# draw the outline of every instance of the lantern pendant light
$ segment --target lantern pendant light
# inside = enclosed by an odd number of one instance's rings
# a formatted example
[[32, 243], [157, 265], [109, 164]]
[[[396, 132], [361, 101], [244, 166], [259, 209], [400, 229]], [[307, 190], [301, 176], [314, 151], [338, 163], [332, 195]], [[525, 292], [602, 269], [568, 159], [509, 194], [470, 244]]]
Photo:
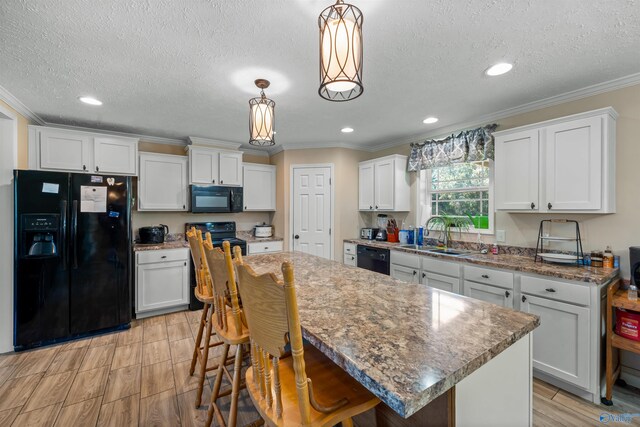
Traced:
[[338, 0], [335, 4], [323, 10], [318, 19], [320, 34], [320, 86], [318, 92], [322, 98], [332, 101], [348, 101], [356, 98], [363, 93], [362, 76], [363, 47], [362, 34], [363, 16], [361, 10], [350, 4], [346, 4], [342, 0]]
[[256, 79], [255, 84], [260, 90], [260, 97], [253, 98], [249, 100], [250, 110], [250, 138], [249, 142], [251, 145], [264, 146], [271, 146], [275, 145], [274, 134], [274, 128], [275, 118], [274, 114], [275, 102], [265, 97], [264, 89], [268, 88], [270, 84], [269, 80], [261, 79]]

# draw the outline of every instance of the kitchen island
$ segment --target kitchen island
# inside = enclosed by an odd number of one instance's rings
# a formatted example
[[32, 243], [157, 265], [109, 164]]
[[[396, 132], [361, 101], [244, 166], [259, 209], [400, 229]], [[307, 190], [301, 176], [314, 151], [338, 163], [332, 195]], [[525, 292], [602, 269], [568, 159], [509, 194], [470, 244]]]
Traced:
[[284, 260], [293, 264], [303, 337], [383, 401], [376, 411], [377, 425], [423, 425], [428, 420], [447, 425], [528, 425], [531, 421], [531, 333], [539, 324], [539, 317], [420, 285], [403, 282], [387, 276], [302, 253], [286, 252], [245, 257], [246, 262], [258, 273], [275, 272], [281, 277], [280, 266]]

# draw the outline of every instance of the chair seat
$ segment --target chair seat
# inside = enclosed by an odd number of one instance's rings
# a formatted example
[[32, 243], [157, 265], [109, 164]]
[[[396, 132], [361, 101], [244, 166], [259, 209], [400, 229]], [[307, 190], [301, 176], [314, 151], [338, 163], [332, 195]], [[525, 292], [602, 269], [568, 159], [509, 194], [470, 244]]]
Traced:
[[[376, 406], [380, 402], [377, 398], [343, 370], [311, 345], [305, 345], [304, 350], [304, 357], [307, 376], [311, 380], [315, 399], [319, 404], [327, 406], [331, 405], [341, 398], [347, 398], [349, 403], [328, 414], [319, 412], [311, 408], [311, 426], [332, 426], [345, 419], [366, 411]], [[255, 406], [269, 425], [284, 426], [302, 425], [297, 393], [292, 356], [279, 360], [280, 378], [283, 413], [280, 419], [276, 418], [276, 405], [274, 401], [270, 409], [266, 404], [266, 400], [261, 398], [259, 389], [254, 380], [253, 369], [249, 368], [246, 373], [246, 384], [251, 398]]]
[[194, 287], [194, 294], [197, 300], [198, 300], [203, 303], [213, 305], [214, 303], [214, 297], [205, 295], [202, 293], [198, 292], [197, 286], [195, 289]]
[[249, 342], [250, 335], [248, 329], [244, 325], [242, 333], [238, 333], [236, 329], [234, 319], [231, 310], [227, 310], [226, 315], [226, 323], [228, 327], [226, 331], [215, 321], [212, 323], [214, 324], [216, 333], [221, 340], [226, 343], [231, 345], [242, 344]]

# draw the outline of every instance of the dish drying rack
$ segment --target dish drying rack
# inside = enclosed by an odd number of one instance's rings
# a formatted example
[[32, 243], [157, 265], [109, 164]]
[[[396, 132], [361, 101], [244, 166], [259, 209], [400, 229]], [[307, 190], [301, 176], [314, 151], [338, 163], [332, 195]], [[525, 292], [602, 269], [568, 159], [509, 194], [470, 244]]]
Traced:
[[[543, 263], [545, 254], [556, 254], [552, 252], [544, 252], [544, 242], [565, 242], [576, 241], [576, 252], [575, 261], [571, 262], [569, 258], [565, 259], [564, 263], [574, 263], [582, 266], [584, 256], [579, 225], [577, 221], [565, 219], [553, 219], [549, 220], [542, 220], [540, 223], [535, 255], [534, 262], [538, 262], [538, 257]], [[571, 224], [571, 223], [575, 224], [575, 237], [567, 237], [544, 235], [545, 223], [552, 224]]]

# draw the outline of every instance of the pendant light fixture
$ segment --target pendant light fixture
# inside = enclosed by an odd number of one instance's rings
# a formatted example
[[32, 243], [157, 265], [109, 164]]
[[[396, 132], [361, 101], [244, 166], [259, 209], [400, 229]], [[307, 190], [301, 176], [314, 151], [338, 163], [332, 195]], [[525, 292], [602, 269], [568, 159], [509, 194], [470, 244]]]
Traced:
[[320, 86], [318, 92], [322, 98], [332, 101], [348, 101], [356, 98], [363, 93], [362, 76], [363, 47], [362, 38], [362, 32], [363, 16], [361, 10], [352, 5], [344, 3], [343, 0], [337, 0], [335, 4], [323, 10], [318, 19], [320, 34]]
[[268, 88], [270, 84], [269, 80], [261, 79], [256, 79], [255, 84], [260, 90], [260, 97], [253, 98], [249, 100], [250, 110], [250, 138], [249, 142], [251, 145], [264, 146], [271, 146], [275, 145], [274, 134], [274, 126], [275, 118], [274, 114], [275, 102], [265, 97], [264, 89]]

